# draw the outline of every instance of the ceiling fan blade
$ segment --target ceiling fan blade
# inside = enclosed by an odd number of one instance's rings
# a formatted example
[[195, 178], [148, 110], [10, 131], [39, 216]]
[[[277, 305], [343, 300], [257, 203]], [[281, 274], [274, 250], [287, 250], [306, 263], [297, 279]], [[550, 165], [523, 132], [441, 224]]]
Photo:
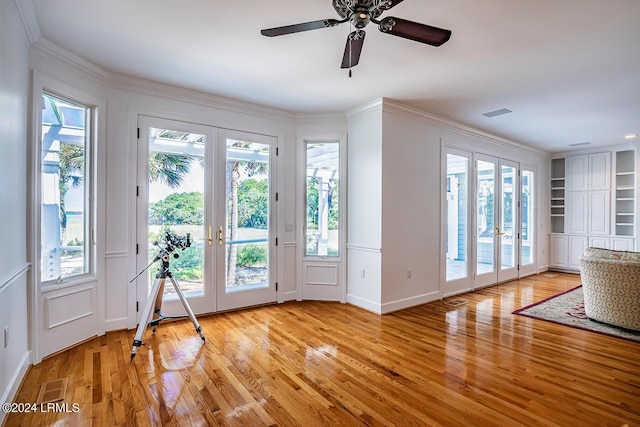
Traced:
[[387, 10], [388, 10], [394, 7], [398, 4], [402, 2], [404, 0], [388, 0], [387, 2], [388, 6], [383, 6], [382, 9]]
[[349, 68], [353, 67], [358, 64], [364, 41], [365, 36], [365, 32], [362, 30], [356, 30], [349, 34], [346, 44], [342, 62], [341, 68]]
[[393, 17], [386, 17], [380, 22], [379, 27], [381, 32], [427, 44], [438, 47], [448, 41], [451, 36], [452, 32], [448, 30], [410, 21], [404, 19]]
[[314, 21], [309, 22], [266, 29], [261, 30], [261, 34], [265, 36], [271, 37], [295, 33], [318, 29], [332, 27], [337, 25], [342, 22], [335, 19], [326, 19], [322, 20]]

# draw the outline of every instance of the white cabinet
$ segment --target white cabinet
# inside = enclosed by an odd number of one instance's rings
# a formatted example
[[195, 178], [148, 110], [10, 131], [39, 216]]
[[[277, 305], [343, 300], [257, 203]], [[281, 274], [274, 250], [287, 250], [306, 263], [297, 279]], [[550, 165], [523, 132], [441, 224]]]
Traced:
[[568, 161], [568, 166], [569, 174], [568, 179], [569, 187], [569, 191], [584, 191], [588, 190], [588, 175], [589, 157], [586, 155], [579, 155], [569, 156]]
[[610, 190], [600, 190], [598, 191], [590, 191], [589, 194], [588, 221], [589, 226], [588, 233], [593, 234], [608, 235], [610, 231], [610, 213], [611, 209], [610, 200]]
[[575, 154], [551, 160], [550, 175], [551, 179], [550, 196], [550, 268], [579, 271], [579, 258], [588, 246], [630, 251], [635, 250], [636, 201], [635, 191], [636, 183], [636, 151], [631, 147], [627, 147], [597, 153]]
[[589, 165], [588, 169], [589, 185], [589, 190], [610, 190], [611, 174], [611, 152], [603, 152], [599, 153], [589, 154]]
[[589, 229], [588, 224], [588, 213], [589, 199], [588, 201], [589, 192], [585, 191], [570, 191], [568, 199], [568, 210], [569, 214], [568, 221], [568, 234], [587, 234]]
[[550, 235], [550, 242], [551, 247], [550, 256], [550, 267], [552, 268], [574, 270], [579, 270], [579, 257], [583, 254], [589, 243], [589, 238], [586, 236], [578, 236]]
[[568, 236], [568, 253], [567, 268], [574, 270], [579, 270], [580, 266], [579, 261], [579, 257], [583, 254], [585, 250], [588, 246], [588, 236]]
[[614, 250], [625, 251], [635, 251], [634, 244], [634, 238], [616, 237], [612, 237], [611, 240], [611, 244], [610, 248]]
[[610, 239], [607, 237], [598, 236], [596, 237], [589, 237], [589, 247], [608, 249], [610, 248]]
[[550, 267], [555, 268], [567, 268], [568, 258], [567, 256], [568, 252], [568, 240], [567, 236], [561, 235], [550, 235]]

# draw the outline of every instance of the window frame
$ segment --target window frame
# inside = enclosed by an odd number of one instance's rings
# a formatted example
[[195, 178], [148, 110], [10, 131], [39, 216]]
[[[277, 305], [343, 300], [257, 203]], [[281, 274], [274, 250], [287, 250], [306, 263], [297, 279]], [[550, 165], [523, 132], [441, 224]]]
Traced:
[[[98, 262], [97, 231], [98, 181], [98, 117], [102, 102], [83, 91], [37, 73], [34, 74], [33, 99], [32, 131], [34, 146], [31, 161], [33, 173], [32, 178], [33, 197], [30, 210], [32, 214], [33, 221], [29, 241], [34, 242], [32, 254], [34, 276], [42, 291], [57, 289], [84, 283], [94, 282], [97, 278]], [[68, 276], [45, 280], [42, 271], [42, 195], [42, 174], [43, 170], [42, 151], [43, 147], [42, 120], [42, 103], [45, 94], [85, 109], [86, 114], [85, 123], [84, 171], [85, 183], [84, 196], [84, 256], [84, 272]]]
[[[342, 160], [341, 140], [333, 138], [325, 139], [308, 139], [304, 140], [303, 155], [303, 178], [304, 182], [303, 191], [303, 214], [302, 218], [303, 222], [303, 247], [302, 249], [304, 258], [309, 259], [341, 259], [343, 250], [341, 242], [342, 240], [343, 217], [342, 213], [343, 209], [342, 195], [343, 191], [342, 176]], [[310, 254], [307, 252], [308, 220], [308, 177], [307, 173], [309, 157], [308, 156], [310, 146], [321, 144], [336, 144], [338, 153], [337, 170], [338, 212], [338, 234], [337, 245], [338, 251], [337, 255], [328, 254], [324, 255], [316, 254]]]

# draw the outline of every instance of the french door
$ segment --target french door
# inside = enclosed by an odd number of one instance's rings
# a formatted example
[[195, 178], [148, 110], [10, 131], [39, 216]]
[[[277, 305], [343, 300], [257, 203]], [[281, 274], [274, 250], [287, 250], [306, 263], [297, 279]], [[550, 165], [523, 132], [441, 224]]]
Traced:
[[518, 164], [513, 162], [483, 155], [476, 154], [476, 216], [475, 220], [476, 272], [474, 283], [474, 289], [513, 279], [518, 277], [518, 238], [519, 234], [518, 219]]
[[218, 222], [217, 230], [210, 230], [209, 235], [217, 234], [216, 281], [217, 309], [220, 311], [267, 303], [276, 301], [275, 266], [275, 193], [273, 186], [276, 181], [275, 160], [277, 139], [273, 137], [221, 129], [217, 133], [217, 143], [218, 156], [221, 160], [217, 175], [219, 181], [225, 184], [216, 204]]
[[[160, 265], [158, 258], [170, 247], [170, 270], [196, 314], [232, 309], [275, 301], [276, 297], [273, 269], [275, 254], [272, 235], [273, 211], [273, 155], [276, 138], [224, 130], [208, 126], [144, 116], [139, 116], [137, 209], [136, 230], [137, 270], [149, 269], [138, 278], [137, 287], [139, 313], [146, 302]], [[162, 311], [166, 315], [182, 315], [184, 309], [171, 282], [167, 279], [163, 291]]]
[[[533, 214], [534, 210], [533, 187], [533, 171], [525, 170], [521, 181], [518, 163], [494, 157], [452, 148], [444, 147], [442, 168], [445, 175], [443, 182], [443, 214], [446, 224], [443, 228], [443, 250], [446, 254], [443, 269], [444, 276], [443, 297], [460, 293], [519, 277], [519, 264], [527, 265], [527, 272], [535, 271], [535, 261], [533, 247]], [[526, 214], [520, 222], [521, 202]]]

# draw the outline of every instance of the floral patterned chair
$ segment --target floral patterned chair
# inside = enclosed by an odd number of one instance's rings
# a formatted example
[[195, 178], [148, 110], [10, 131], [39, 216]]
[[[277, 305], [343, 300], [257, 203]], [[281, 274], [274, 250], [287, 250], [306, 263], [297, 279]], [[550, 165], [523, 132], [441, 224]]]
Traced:
[[586, 316], [593, 320], [633, 330], [640, 330], [640, 253], [619, 251], [589, 247], [579, 259]]

